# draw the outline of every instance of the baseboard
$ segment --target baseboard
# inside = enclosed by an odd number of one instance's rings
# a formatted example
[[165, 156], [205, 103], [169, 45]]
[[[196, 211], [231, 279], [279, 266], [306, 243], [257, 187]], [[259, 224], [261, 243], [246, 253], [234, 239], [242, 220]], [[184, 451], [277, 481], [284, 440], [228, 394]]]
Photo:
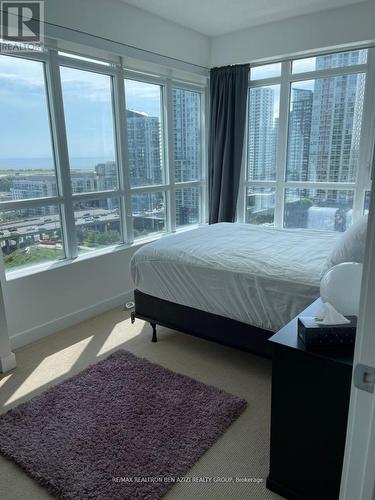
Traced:
[[91, 318], [134, 299], [133, 289], [127, 292], [98, 303], [63, 316], [51, 321], [38, 326], [18, 333], [10, 337], [10, 342], [12, 350], [19, 348], [36, 341], [47, 336]]

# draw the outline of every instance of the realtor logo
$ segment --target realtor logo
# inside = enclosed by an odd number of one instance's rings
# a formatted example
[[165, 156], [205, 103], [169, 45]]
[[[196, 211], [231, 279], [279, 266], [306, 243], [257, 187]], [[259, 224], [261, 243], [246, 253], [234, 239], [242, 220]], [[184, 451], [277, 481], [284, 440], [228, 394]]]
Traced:
[[3, 0], [0, 1], [1, 19], [1, 52], [8, 52], [37, 50], [41, 50], [44, 36], [44, 1], [22, 0]]

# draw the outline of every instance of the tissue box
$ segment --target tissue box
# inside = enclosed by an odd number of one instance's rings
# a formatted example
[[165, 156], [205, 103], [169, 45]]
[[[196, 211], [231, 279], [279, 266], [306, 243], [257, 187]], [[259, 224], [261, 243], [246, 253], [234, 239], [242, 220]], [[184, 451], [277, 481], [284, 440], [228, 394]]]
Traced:
[[307, 347], [318, 346], [346, 346], [355, 344], [355, 338], [357, 322], [357, 316], [346, 316], [351, 323], [335, 325], [321, 325], [316, 323], [314, 317], [298, 317], [298, 335]]

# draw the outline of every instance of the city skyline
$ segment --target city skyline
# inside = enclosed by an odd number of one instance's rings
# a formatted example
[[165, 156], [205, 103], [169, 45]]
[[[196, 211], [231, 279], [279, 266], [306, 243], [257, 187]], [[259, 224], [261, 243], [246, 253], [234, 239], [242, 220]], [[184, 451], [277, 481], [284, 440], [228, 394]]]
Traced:
[[[357, 177], [365, 84], [365, 75], [361, 73], [319, 78], [291, 83], [288, 126], [287, 157], [285, 173], [285, 181], [340, 183], [354, 183]], [[249, 111], [248, 159], [248, 180], [275, 181], [277, 172], [280, 85], [270, 85], [250, 88]], [[344, 221], [340, 226], [343, 231], [352, 221], [351, 211], [353, 206], [353, 191], [318, 188], [310, 189], [308, 187], [290, 188], [285, 191], [285, 203], [284, 226], [289, 227], [315, 227], [311, 217], [317, 218], [324, 208], [331, 213], [331, 218], [340, 213], [337, 218]], [[245, 220], [252, 220], [252, 214], [256, 214], [257, 220], [273, 223], [275, 204], [274, 190], [259, 188], [248, 195], [248, 213]], [[366, 63], [366, 50], [314, 57], [314, 69], [321, 70], [354, 64]], [[295, 219], [299, 213], [300, 220]], [[314, 211], [308, 208], [315, 206]]]
[[[115, 160], [98, 161], [91, 157], [91, 165], [86, 164], [88, 168], [74, 169], [71, 162], [70, 177], [73, 194], [92, 193], [92, 199], [74, 203], [74, 214], [76, 238], [79, 252], [88, 251], [99, 246], [122, 242], [119, 199], [111, 193], [119, 188], [118, 167]], [[22, 208], [2, 213], [1, 244], [6, 257], [6, 265], [13, 267], [30, 258], [30, 252], [26, 255], [22, 249], [34, 246], [38, 260], [55, 253], [56, 258], [64, 258], [59, 206], [51, 204], [38, 207]], [[131, 187], [163, 184], [165, 180], [161, 118], [127, 109], [127, 166]], [[174, 88], [173, 95], [173, 132], [175, 156], [174, 164], [176, 181], [200, 180], [200, 97], [198, 93]], [[36, 165], [36, 170], [16, 171], [0, 178], [0, 201], [26, 200], [32, 198], [56, 197], [58, 193], [58, 181], [55, 173], [52, 169], [41, 171]], [[166, 202], [165, 193], [162, 187], [160, 192], [131, 193], [134, 238], [166, 230]], [[175, 188], [176, 227], [199, 222], [199, 211], [200, 189], [195, 187], [181, 188]], [[108, 191], [108, 197], [96, 199], [94, 194], [99, 191]]]

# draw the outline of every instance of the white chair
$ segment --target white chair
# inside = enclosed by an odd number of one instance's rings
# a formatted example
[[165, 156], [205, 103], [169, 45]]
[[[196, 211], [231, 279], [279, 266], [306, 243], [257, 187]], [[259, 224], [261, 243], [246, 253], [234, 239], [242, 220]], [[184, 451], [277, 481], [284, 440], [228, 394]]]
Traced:
[[0, 371], [4, 373], [10, 371], [16, 367], [16, 358], [14, 354], [11, 350], [6, 317], [3, 292], [5, 288], [6, 284], [4, 267], [2, 253], [0, 248]]

